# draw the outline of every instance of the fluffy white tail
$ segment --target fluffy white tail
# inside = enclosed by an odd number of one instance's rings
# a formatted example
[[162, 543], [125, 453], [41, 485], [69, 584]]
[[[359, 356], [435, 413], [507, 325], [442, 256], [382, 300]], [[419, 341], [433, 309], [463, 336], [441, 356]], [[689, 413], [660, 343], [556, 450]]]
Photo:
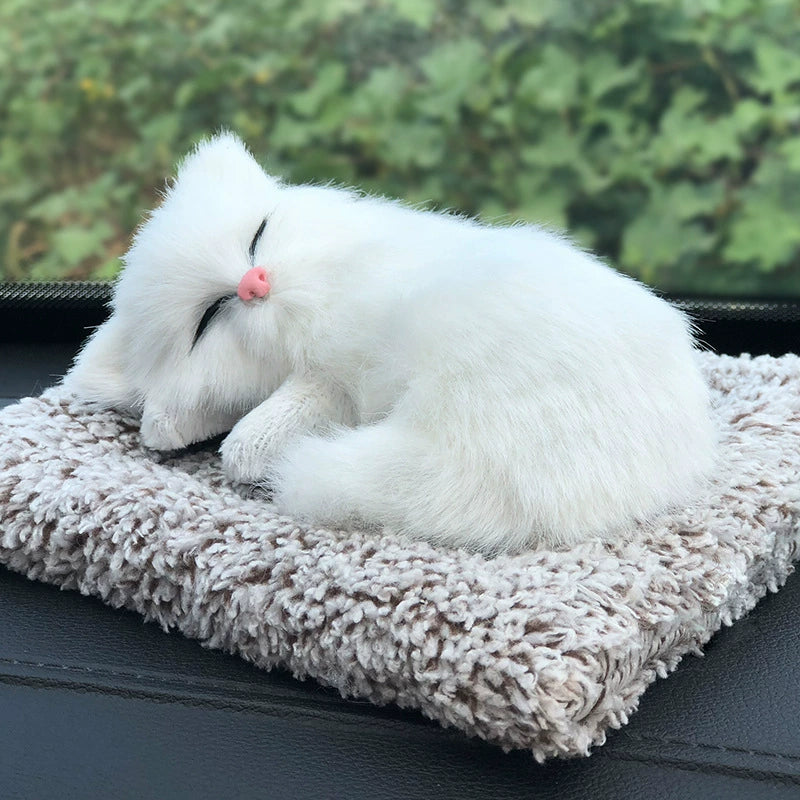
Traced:
[[344, 430], [326, 438], [309, 436], [297, 440], [277, 466], [271, 481], [276, 505], [293, 517], [344, 528], [367, 521], [390, 531], [453, 546], [478, 547], [485, 552], [497, 549], [507, 550], [530, 539], [532, 530], [516, 529], [500, 499], [488, 503], [479, 470], [471, 474], [457, 469], [458, 460], [441, 453], [441, 444], [424, 438], [416, 431], [389, 418], [377, 424]]

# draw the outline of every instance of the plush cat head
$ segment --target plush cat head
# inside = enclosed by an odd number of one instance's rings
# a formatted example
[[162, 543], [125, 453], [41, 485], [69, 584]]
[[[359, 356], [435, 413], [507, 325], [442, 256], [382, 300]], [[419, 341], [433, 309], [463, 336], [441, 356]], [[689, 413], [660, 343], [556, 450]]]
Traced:
[[183, 163], [162, 202], [136, 234], [115, 289], [111, 317], [95, 331], [64, 381], [65, 387], [85, 401], [142, 415], [143, 443], [158, 450], [178, 448], [228, 430], [244, 414], [267, 397], [288, 374], [287, 355], [270, 302], [275, 280], [263, 258], [264, 241], [270, 234], [268, 222], [281, 196], [282, 184], [265, 174], [239, 140], [228, 133], [201, 144]]

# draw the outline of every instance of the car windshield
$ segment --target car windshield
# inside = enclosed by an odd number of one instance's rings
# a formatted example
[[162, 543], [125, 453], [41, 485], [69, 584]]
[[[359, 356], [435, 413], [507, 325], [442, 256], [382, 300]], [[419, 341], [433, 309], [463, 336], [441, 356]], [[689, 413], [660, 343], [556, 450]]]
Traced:
[[0, 280], [108, 280], [116, 274], [131, 234], [158, 197], [179, 158], [196, 142], [223, 128], [237, 132], [269, 171], [291, 181], [334, 182], [499, 223], [526, 221], [561, 230], [619, 268], [665, 291], [687, 295], [772, 297], [800, 295], [800, 8], [795, 0], [542, 0], [538, 2], [399, 0], [245, 0], [232, 4], [216, 0], [100, 0], [96, 2], [5, 0], [0, 9]]

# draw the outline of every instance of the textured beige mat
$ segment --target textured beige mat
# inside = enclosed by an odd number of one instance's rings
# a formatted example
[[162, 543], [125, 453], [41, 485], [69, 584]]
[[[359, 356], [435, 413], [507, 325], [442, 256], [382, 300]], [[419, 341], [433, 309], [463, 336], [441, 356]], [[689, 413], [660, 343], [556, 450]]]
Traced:
[[606, 729], [624, 724], [650, 681], [674, 668], [684, 653], [697, 651], [716, 629], [747, 612], [768, 589], [777, 590], [791, 571], [800, 536], [800, 358], [736, 358], [705, 355], [704, 361], [722, 436], [721, 460], [712, 486], [692, 507], [664, 517], [623, 545], [589, 542], [564, 552], [545, 551], [493, 559], [385, 536], [309, 529], [277, 516], [265, 500], [243, 497], [225, 482], [213, 450], [159, 458], [140, 447], [136, 425], [109, 412], [97, 413], [71, 404], [55, 389], [0, 411], [0, 562], [28, 576], [102, 598], [265, 667], [280, 665], [340, 689], [344, 695], [421, 710], [425, 715], [508, 748], [528, 748], [536, 758], [583, 754], [604, 741]]

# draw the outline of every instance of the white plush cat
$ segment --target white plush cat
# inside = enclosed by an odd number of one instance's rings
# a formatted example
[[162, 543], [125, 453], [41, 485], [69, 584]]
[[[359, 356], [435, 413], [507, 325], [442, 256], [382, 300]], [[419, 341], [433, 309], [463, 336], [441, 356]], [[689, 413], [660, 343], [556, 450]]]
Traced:
[[496, 552], [571, 543], [593, 535], [623, 535], [627, 526], [689, 498], [713, 464], [714, 442], [706, 387], [698, 370], [690, 328], [683, 315], [636, 282], [613, 271], [560, 236], [529, 226], [496, 227], [329, 187], [285, 185], [265, 174], [235, 136], [224, 134], [203, 144], [186, 159], [165, 198], [136, 235], [115, 290], [112, 316], [93, 334], [64, 383], [82, 399], [142, 414], [142, 441], [154, 449], [174, 449], [231, 429], [220, 450], [224, 467], [231, 479], [271, 486], [279, 510], [316, 524], [375, 526], [442, 544]]

